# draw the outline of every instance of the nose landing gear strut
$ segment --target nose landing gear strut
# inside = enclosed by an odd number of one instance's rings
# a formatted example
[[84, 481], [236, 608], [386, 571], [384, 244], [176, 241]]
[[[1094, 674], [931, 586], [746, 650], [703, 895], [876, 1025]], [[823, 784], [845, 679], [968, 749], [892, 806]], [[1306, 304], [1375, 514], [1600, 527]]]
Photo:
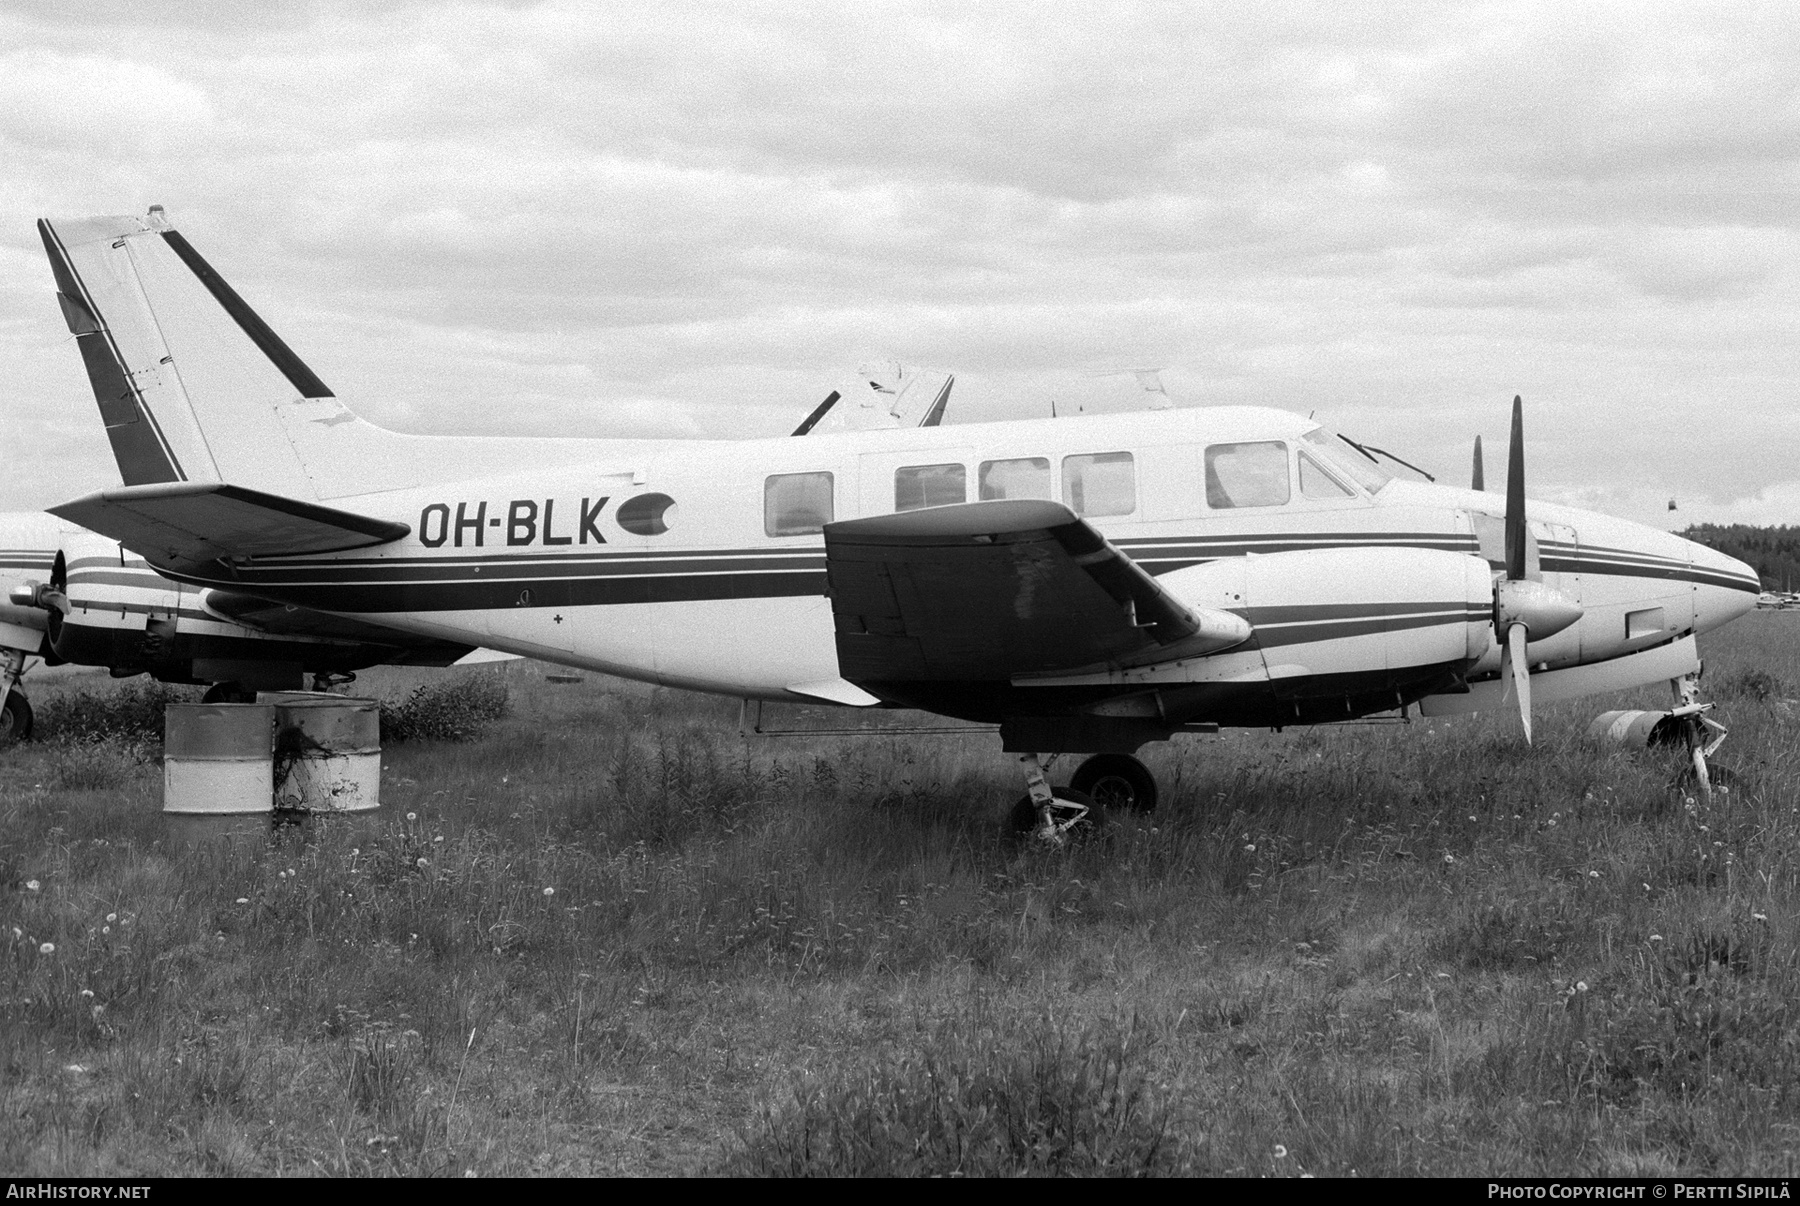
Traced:
[[1727, 729], [1706, 715], [1715, 705], [1699, 701], [1699, 675], [1694, 673], [1670, 680], [1677, 706], [1671, 710], [1670, 717], [1678, 726], [1687, 747], [1696, 783], [1704, 799], [1711, 800], [1714, 783], [1707, 761], [1727, 737]]

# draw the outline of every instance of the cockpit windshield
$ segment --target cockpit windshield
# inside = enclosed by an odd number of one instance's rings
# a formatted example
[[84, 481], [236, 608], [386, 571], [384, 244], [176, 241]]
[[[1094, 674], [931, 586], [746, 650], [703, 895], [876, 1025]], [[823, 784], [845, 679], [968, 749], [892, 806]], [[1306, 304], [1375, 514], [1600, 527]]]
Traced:
[[1352, 447], [1341, 437], [1322, 427], [1316, 427], [1302, 437], [1310, 449], [1355, 481], [1371, 494], [1379, 493], [1394, 477], [1375, 462]]

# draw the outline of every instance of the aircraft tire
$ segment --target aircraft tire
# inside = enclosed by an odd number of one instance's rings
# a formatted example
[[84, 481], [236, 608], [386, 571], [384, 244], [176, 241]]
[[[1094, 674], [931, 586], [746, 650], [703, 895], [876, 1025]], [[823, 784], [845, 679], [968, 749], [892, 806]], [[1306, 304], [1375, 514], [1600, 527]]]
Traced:
[[[1097, 829], [1103, 814], [1100, 809], [1093, 807], [1093, 801], [1086, 793], [1067, 787], [1057, 787], [1052, 790], [1056, 799], [1084, 805], [1090, 808], [1088, 815], [1070, 831], [1070, 836], [1080, 837], [1090, 834]], [[1013, 833], [1022, 837], [1029, 837], [1036, 831], [1038, 819], [1036, 806], [1032, 800], [1030, 794], [1026, 792], [1015, 804], [1009, 812], [1009, 825]]]
[[14, 691], [9, 693], [0, 712], [0, 746], [30, 739], [32, 733], [34, 717], [29, 700], [21, 693]]
[[1070, 788], [1086, 793], [1105, 811], [1131, 811], [1149, 813], [1155, 809], [1159, 797], [1154, 777], [1145, 765], [1134, 756], [1114, 754], [1097, 754], [1084, 761], [1071, 778]]

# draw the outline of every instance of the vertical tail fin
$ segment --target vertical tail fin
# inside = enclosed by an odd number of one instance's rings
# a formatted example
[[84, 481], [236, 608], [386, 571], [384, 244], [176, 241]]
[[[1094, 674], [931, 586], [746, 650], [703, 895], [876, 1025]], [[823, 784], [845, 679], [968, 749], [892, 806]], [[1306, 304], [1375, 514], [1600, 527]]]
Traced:
[[283, 413], [304, 400], [333, 398], [331, 391], [182, 237], [165, 222], [158, 207], [147, 218], [111, 217], [37, 223], [56, 281], [62, 311], [81, 353], [125, 485], [181, 481], [254, 483], [259, 489], [293, 498], [317, 498], [320, 492], [295, 448]]

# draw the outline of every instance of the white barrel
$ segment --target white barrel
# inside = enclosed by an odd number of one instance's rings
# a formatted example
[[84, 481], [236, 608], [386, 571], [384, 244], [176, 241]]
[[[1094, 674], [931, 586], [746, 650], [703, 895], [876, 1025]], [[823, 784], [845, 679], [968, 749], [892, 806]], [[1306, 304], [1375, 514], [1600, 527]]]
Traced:
[[1661, 734], [1657, 733], [1658, 726], [1671, 717], [1668, 711], [1619, 710], [1603, 713], [1592, 722], [1588, 731], [1589, 739], [1638, 747], [1645, 747], [1659, 740], [1668, 741], [1672, 736], [1666, 731]]
[[276, 709], [263, 704], [167, 704], [165, 708], [164, 779], [163, 811], [168, 814], [207, 815], [266, 814], [272, 811], [272, 735]]
[[274, 801], [277, 808], [333, 813], [353, 813], [374, 810], [379, 806], [380, 763], [379, 704], [374, 700], [304, 692], [263, 693], [259, 698], [275, 707]]

